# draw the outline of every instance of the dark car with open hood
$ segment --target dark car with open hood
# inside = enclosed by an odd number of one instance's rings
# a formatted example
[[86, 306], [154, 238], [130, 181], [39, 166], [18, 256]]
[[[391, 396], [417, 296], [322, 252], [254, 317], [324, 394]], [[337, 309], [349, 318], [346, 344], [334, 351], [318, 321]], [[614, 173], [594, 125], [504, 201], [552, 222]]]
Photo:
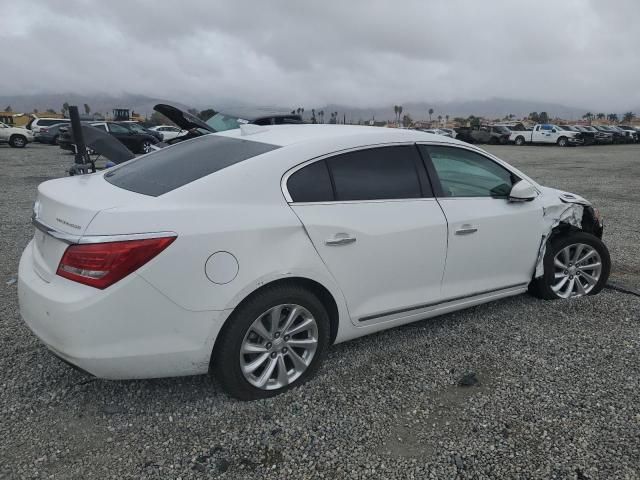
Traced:
[[238, 128], [244, 124], [266, 125], [295, 124], [303, 123], [300, 115], [278, 110], [264, 108], [248, 109], [237, 109], [224, 113], [218, 112], [205, 121], [186, 111], [169, 104], [156, 104], [153, 109], [166, 117], [179, 127], [189, 133], [170, 139], [166, 143], [171, 144], [210, 133], [214, 133]]

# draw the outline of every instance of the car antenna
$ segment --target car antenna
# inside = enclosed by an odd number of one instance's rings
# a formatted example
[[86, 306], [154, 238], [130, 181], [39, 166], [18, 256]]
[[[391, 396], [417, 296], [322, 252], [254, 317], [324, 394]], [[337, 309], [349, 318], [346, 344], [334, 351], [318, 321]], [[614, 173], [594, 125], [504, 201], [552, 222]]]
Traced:
[[81, 124], [78, 108], [77, 106], [69, 106], [69, 115], [71, 122], [71, 131], [75, 146], [75, 162], [69, 170], [69, 175], [73, 176], [79, 174], [96, 173], [95, 163], [91, 159], [87, 151]]

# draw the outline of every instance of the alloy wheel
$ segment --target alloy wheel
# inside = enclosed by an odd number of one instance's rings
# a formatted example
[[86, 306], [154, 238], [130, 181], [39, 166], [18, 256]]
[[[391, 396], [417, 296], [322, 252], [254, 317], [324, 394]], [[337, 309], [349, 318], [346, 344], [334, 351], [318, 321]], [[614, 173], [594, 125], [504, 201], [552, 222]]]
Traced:
[[142, 148], [144, 153], [149, 153], [151, 150], [151, 143], [147, 141], [146, 140], [143, 144]]
[[554, 277], [551, 289], [558, 297], [565, 298], [571, 298], [584, 296], [594, 289], [599, 282], [602, 270], [602, 261], [600, 255], [596, 249], [590, 245], [580, 243], [567, 246], [557, 253], [554, 258]]
[[22, 147], [26, 144], [25, 140], [21, 137], [15, 137], [13, 140], [13, 145], [17, 147]]
[[258, 317], [250, 326], [242, 341], [240, 353], [240, 367], [245, 379], [252, 385], [263, 390], [273, 390], [287, 386], [299, 378], [307, 369], [311, 363], [318, 347], [318, 327], [314, 316], [305, 308], [296, 304], [282, 304], [271, 308]]

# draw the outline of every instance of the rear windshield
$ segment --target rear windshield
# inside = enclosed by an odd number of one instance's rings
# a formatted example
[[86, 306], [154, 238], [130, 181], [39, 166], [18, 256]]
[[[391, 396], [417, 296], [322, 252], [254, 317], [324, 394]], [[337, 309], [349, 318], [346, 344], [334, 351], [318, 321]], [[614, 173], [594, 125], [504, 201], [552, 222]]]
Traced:
[[278, 148], [274, 145], [241, 139], [212, 135], [206, 135], [201, 137], [179, 143], [171, 147], [154, 152], [109, 171], [103, 176], [108, 182], [118, 187], [134, 192], [152, 196], [159, 196], [203, 177], [232, 165]]

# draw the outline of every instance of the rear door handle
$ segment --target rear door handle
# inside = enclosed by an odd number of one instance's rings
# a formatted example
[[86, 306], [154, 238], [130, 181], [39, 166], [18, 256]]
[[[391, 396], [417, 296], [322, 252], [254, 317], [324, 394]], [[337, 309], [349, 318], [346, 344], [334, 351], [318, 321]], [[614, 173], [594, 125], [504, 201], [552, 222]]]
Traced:
[[347, 245], [356, 242], [356, 238], [346, 233], [338, 233], [334, 235], [334, 237], [326, 240], [325, 243], [328, 246], [338, 246]]
[[478, 228], [468, 224], [465, 224], [458, 228], [455, 232], [456, 235], [467, 235], [475, 233], [478, 231]]

